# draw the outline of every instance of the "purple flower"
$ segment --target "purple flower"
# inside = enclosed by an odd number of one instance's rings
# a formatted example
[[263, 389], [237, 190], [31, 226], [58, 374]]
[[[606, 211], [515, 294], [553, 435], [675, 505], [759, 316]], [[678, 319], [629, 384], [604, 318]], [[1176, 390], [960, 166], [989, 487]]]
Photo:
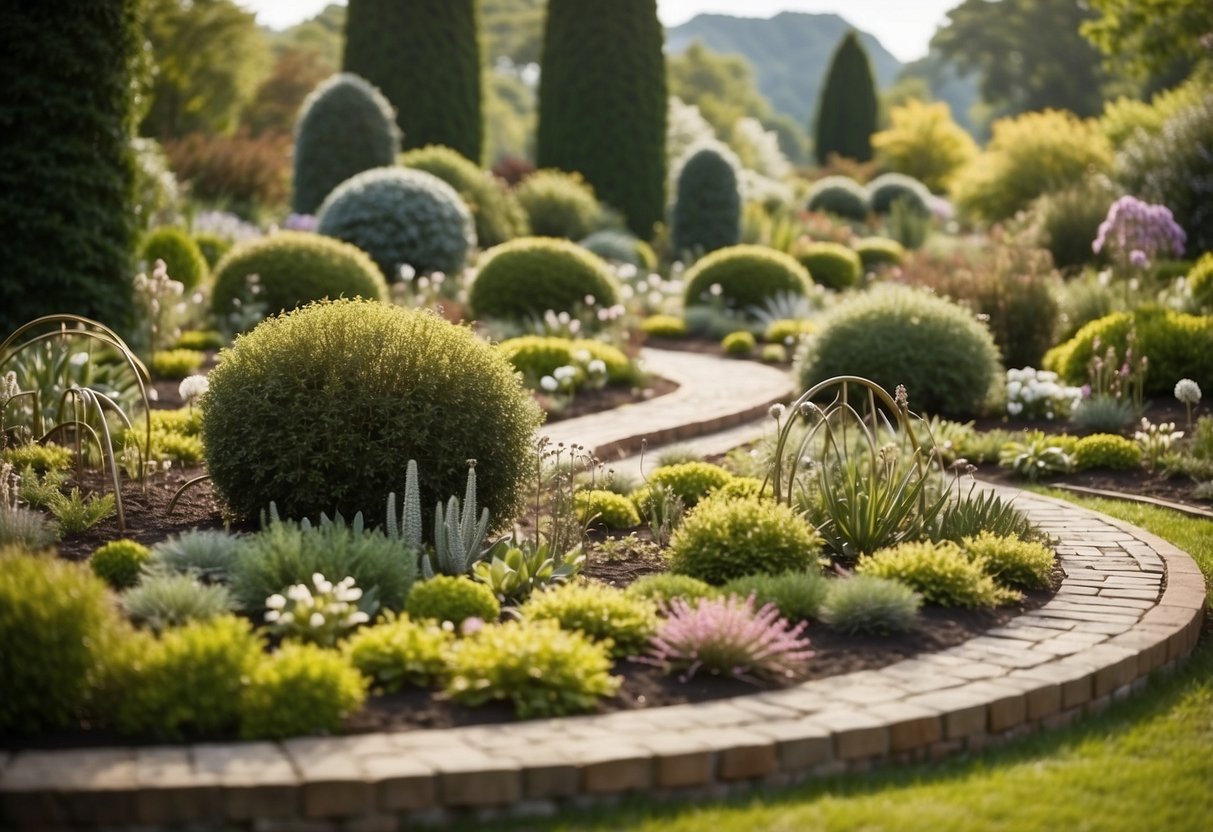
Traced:
[[1153, 260], [1161, 256], [1183, 256], [1186, 234], [1175, 221], [1171, 212], [1166, 206], [1148, 203], [1131, 196], [1123, 196], [1113, 203], [1100, 227], [1091, 248], [1096, 253], [1106, 251], [1114, 258], [1137, 268], [1144, 268]]
[[315, 216], [308, 214], [304, 214], [290, 213], [285, 219], [283, 223], [283, 228], [287, 230], [310, 232], [314, 232], [319, 222]]

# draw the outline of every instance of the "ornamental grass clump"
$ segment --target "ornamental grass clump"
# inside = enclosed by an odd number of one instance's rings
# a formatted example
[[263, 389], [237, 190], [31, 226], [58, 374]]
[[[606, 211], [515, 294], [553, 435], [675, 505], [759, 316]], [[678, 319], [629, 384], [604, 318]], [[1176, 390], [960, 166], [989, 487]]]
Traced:
[[734, 579], [722, 586], [722, 593], [744, 597], [753, 596], [756, 605], [774, 604], [782, 616], [792, 621], [817, 617], [819, 608], [826, 595], [829, 582], [817, 568], [807, 570], [786, 572], [775, 575], [769, 574], [757, 574]]
[[701, 670], [714, 675], [723, 675], [755, 683], [790, 680], [803, 673], [813, 655], [807, 639], [801, 636], [808, 622], [792, 625], [780, 616], [776, 606], [770, 603], [755, 612], [753, 596], [743, 599], [731, 596], [726, 598], [701, 598], [692, 606], [679, 597], [671, 601], [666, 620], [651, 641], [647, 660], [672, 672], [681, 671], [681, 681], [687, 681]]
[[651, 601], [626, 595], [623, 591], [604, 585], [570, 583], [535, 593], [519, 610], [523, 617], [530, 620], [556, 620], [562, 629], [580, 632], [599, 643], [609, 643], [612, 656], [623, 657], [639, 652], [658, 628], [657, 608]]
[[464, 576], [436, 575], [413, 585], [404, 609], [415, 620], [431, 619], [440, 622], [450, 622], [457, 628], [467, 620], [474, 618], [493, 623], [499, 618], [501, 611], [500, 603], [489, 587]]
[[820, 619], [835, 630], [852, 635], [872, 635], [881, 636], [910, 631], [915, 624], [923, 598], [905, 584], [896, 580], [870, 575], [857, 574], [849, 578], [829, 581], [828, 590], [819, 610]]
[[214, 582], [227, 582], [235, 563], [241, 542], [238, 536], [221, 531], [209, 530], [191, 530], [170, 537], [154, 545], [151, 549], [154, 563], [160, 567], [176, 573], [194, 574], [203, 579]]
[[131, 620], [156, 632], [198, 621], [207, 621], [236, 610], [237, 604], [229, 589], [223, 585], [202, 583], [194, 574], [177, 574], [155, 571], [143, 578], [138, 585], [127, 591], [122, 598], [122, 606]]
[[879, 551], [860, 560], [856, 570], [858, 574], [899, 580], [923, 596], [924, 601], [946, 607], [991, 607], [1013, 602], [1021, 597], [1018, 592], [1000, 587], [986, 571], [981, 561], [967, 557], [965, 551], [954, 543], [909, 542]]
[[370, 680], [376, 689], [386, 693], [397, 692], [406, 686], [425, 687], [440, 682], [445, 672], [445, 653], [455, 636], [451, 631], [431, 621], [419, 622], [403, 616], [360, 629], [344, 643], [343, 650], [355, 667]]

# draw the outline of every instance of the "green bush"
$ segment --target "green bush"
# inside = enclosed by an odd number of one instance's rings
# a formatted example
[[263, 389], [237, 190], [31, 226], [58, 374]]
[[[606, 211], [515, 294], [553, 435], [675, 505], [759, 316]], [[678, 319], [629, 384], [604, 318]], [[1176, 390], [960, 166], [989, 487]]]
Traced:
[[785, 344], [793, 343], [805, 336], [816, 333], [817, 327], [812, 321], [800, 319], [778, 319], [770, 323], [766, 328], [763, 335], [765, 341], [776, 344]]
[[1100, 395], [1083, 399], [1075, 405], [1069, 416], [1070, 428], [1081, 433], [1120, 433], [1135, 419], [1137, 411], [1132, 401], [1107, 395]]
[[606, 490], [577, 491], [574, 495], [574, 506], [577, 516], [597, 526], [604, 526], [609, 529], [627, 529], [640, 525], [641, 519], [634, 504], [625, 496]]
[[1117, 470], [1132, 470], [1140, 466], [1142, 457], [1141, 448], [1131, 440], [1114, 434], [1101, 433], [1084, 437], [1078, 440], [1074, 450], [1075, 463], [1079, 469], [1102, 468]]
[[1054, 553], [1051, 548], [1037, 541], [1026, 541], [1014, 536], [1004, 536], [983, 532], [977, 536], [964, 538], [961, 544], [971, 559], [980, 563], [985, 571], [1003, 585], [1021, 589], [1048, 589], [1054, 564]]
[[[733, 498], [747, 497], [760, 497], [763, 489], [763, 480], [748, 476], [734, 476], [731, 480], [712, 492], [712, 497]], [[766, 493], [769, 498], [771, 493], [769, 488]]]
[[445, 653], [454, 638], [453, 633], [432, 622], [415, 622], [406, 616], [357, 630], [342, 647], [352, 663], [377, 689], [387, 693], [397, 692], [406, 686], [427, 687], [440, 681], [445, 673]]
[[578, 240], [585, 238], [593, 231], [603, 211], [592, 188], [579, 174], [550, 169], [533, 172], [516, 186], [514, 193], [526, 213], [532, 234], [538, 237], [550, 237]]
[[430, 619], [440, 622], [450, 622], [458, 628], [466, 619], [477, 618], [487, 622], [495, 622], [500, 617], [501, 606], [490, 588], [465, 576], [440, 575], [414, 583], [406, 601], [405, 610], [411, 618], [418, 621]]
[[218, 350], [228, 345], [227, 339], [220, 333], [214, 330], [188, 330], [181, 333], [174, 345], [175, 348], [201, 351], [210, 350]]
[[282, 739], [311, 733], [331, 733], [337, 731], [346, 717], [361, 708], [366, 695], [367, 682], [342, 654], [312, 645], [286, 644], [270, 656], [262, 659], [251, 672], [239, 703], [240, 732], [243, 739]]
[[869, 379], [891, 391], [900, 384], [907, 388], [913, 410], [952, 418], [972, 416], [979, 412], [1003, 377], [997, 348], [987, 329], [966, 310], [945, 300], [908, 288], [889, 286], [849, 298], [827, 313], [817, 334], [811, 341], [796, 371], [803, 389], [824, 380], [838, 375], [855, 375]]
[[828, 213], [842, 218], [861, 222], [865, 220], [869, 212], [868, 195], [864, 187], [851, 178], [843, 176], [827, 176], [815, 182], [808, 194], [806, 206], [808, 211]]
[[476, 459], [481, 504], [490, 509], [494, 530], [508, 525], [524, 505], [540, 411], [507, 362], [470, 332], [423, 311], [402, 309], [373, 302], [338, 301], [316, 304], [267, 321], [237, 343], [210, 374], [210, 388], [202, 403], [207, 464], [216, 492], [236, 515], [251, 520], [273, 500], [285, 517], [304, 517], [340, 510], [348, 517], [361, 510], [371, 525], [382, 521], [388, 492], [404, 494], [404, 460], [419, 460], [421, 505], [428, 518], [437, 502], [465, 491], [468, 458]]
[[294, 166], [292, 211], [298, 214], [316, 214], [323, 201], [337, 186], [363, 171], [393, 165], [400, 145], [400, 132], [395, 124], [392, 106], [377, 88], [359, 76], [348, 73], [338, 73], [321, 82], [304, 100], [295, 129]]
[[817, 617], [818, 610], [826, 595], [829, 582], [817, 568], [802, 571], [790, 571], [778, 574], [756, 574], [736, 578], [726, 583], [722, 588], [723, 592], [737, 595], [743, 598], [754, 595], [756, 610], [771, 602], [777, 607], [781, 615], [790, 621], [794, 621]]
[[50, 555], [39, 556], [10, 549], [0, 549], [0, 677], [3, 681], [3, 694], [0, 698], [0, 733], [22, 735], [69, 727], [83, 705], [97, 665], [118, 620], [104, 583], [86, 568]]
[[403, 166], [427, 172], [443, 180], [458, 192], [470, 210], [474, 219], [477, 242], [483, 248], [492, 247], [529, 233], [529, 223], [525, 212], [514, 194], [504, 183], [451, 148], [437, 145], [431, 145], [406, 152], [399, 159]]
[[921, 215], [929, 215], [930, 192], [924, 184], [913, 177], [898, 173], [885, 173], [868, 182], [866, 190], [870, 207], [873, 212], [883, 216], [891, 213], [894, 203], [901, 200], [906, 209]]
[[617, 348], [603, 342], [587, 339], [574, 340], [555, 336], [521, 336], [499, 343], [496, 349], [527, 379], [537, 380], [545, 375], [551, 375], [558, 367], [578, 364], [577, 354], [583, 352], [589, 354], [591, 360], [597, 359], [602, 361], [606, 368], [608, 384], [630, 383], [636, 379], [636, 371], [632, 362], [627, 355]]
[[207, 232], [201, 232], [193, 235], [194, 241], [206, 262], [208, 270], [213, 270], [220, 260], [232, 248], [232, 241], [218, 234]]
[[813, 284], [809, 273], [791, 256], [766, 247], [753, 245], [741, 245], [717, 250], [696, 262], [684, 275], [685, 290], [684, 299], [687, 307], [707, 303], [712, 299], [711, 286], [720, 285], [719, 300], [743, 312], [749, 307], [759, 305], [780, 293], [805, 296]]
[[442, 272], [454, 275], [461, 271], [477, 241], [471, 213], [456, 191], [440, 179], [423, 171], [384, 167], [365, 171], [343, 182], [330, 193], [319, 208], [317, 232], [353, 244], [368, 254], [389, 282], [399, 281], [401, 267], [410, 266], [418, 273]]
[[397, 611], [403, 608], [417, 572], [417, 554], [401, 540], [386, 537], [381, 531], [358, 531], [339, 523], [305, 526], [288, 521], [271, 522], [263, 531], [242, 538], [231, 577], [232, 590], [244, 611], [259, 613], [264, 610], [266, 598], [296, 584], [312, 585], [312, 575], [319, 573], [335, 581], [353, 576], [356, 586], [365, 590], [364, 603], [373, 600], [386, 609]]
[[796, 258], [806, 269], [814, 282], [827, 288], [839, 291], [855, 286], [863, 275], [863, 264], [858, 254], [846, 246], [838, 243], [822, 242], [810, 242], [797, 247], [795, 254]]
[[119, 590], [133, 586], [138, 582], [142, 568], [151, 558], [151, 550], [136, 541], [128, 539], [121, 539], [107, 543], [94, 550], [88, 562], [94, 573], [114, 589]]
[[760, 355], [760, 359], [765, 363], [771, 363], [775, 364], [786, 363], [789, 359], [787, 348], [781, 344], [767, 344], [763, 346]]
[[625, 594], [635, 598], [648, 600], [660, 606], [666, 606], [673, 598], [681, 598], [692, 604], [698, 599], [716, 597], [720, 594], [720, 590], [701, 580], [685, 575], [666, 572], [641, 576], [625, 589]]
[[169, 227], [162, 227], [151, 230], [142, 240], [139, 252], [140, 259], [146, 263], [147, 269], [151, 270], [156, 260], [164, 260], [169, 277], [182, 283], [186, 290], [191, 290], [204, 283], [209, 273], [208, 264], [197, 244], [188, 233], [180, 229]]
[[610, 229], [605, 229], [593, 233], [581, 240], [578, 244], [605, 260], [634, 266], [641, 275], [656, 271], [658, 264], [657, 257], [651, 246], [628, 232]]
[[1019, 593], [999, 587], [991, 576], [983, 570], [981, 563], [970, 560], [962, 549], [954, 543], [909, 542], [878, 551], [861, 559], [856, 569], [857, 574], [899, 580], [918, 593], [928, 602], [947, 607], [990, 607], [1018, 600]]
[[668, 338], [681, 338], [687, 336], [687, 326], [682, 319], [672, 315], [658, 314], [644, 318], [640, 323], [641, 331], [650, 336]]
[[203, 584], [194, 574], [159, 573], [146, 576], [139, 584], [126, 592], [122, 599], [123, 607], [132, 620], [158, 632], [192, 622], [210, 620], [236, 610], [236, 602], [228, 588], [219, 584]]
[[853, 635], [888, 635], [908, 631], [913, 628], [922, 602], [922, 597], [901, 581], [861, 574], [845, 579], [829, 581], [827, 594], [820, 607], [821, 620], [836, 630]]
[[490, 626], [454, 644], [448, 658], [449, 676], [445, 691], [454, 701], [474, 707], [495, 700], [511, 702], [520, 718], [557, 716], [594, 710], [599, 698], [612, 695], [618, 690], [620, 679], [609, 675], [611, 664], [608, 645], [595, 643], [580, 633], [562, 630], [556, 621], [541, 620]]
[[68, 448], [51, 443], [43, 444], [35, 442], [9, 446], [0, 451], [0, 460], [8, 463], [19, 471], [29, 468], [36, 474], [41, 476], [51, 472], [65, 472], [72, 467], [74, 460], [72, 451]]
[[754, 335], [748, 331], [740, 330], [725, 335], [720, 344], [721, 348], [725, 355], [734, 356], [748, 356], [752, 355], [757, 345]]
[[858, 255], [865, 273], [874, 271], [883, 266], [899, 266], [904, 262], [906, 255], [905, 247], [895, 240], [881, 237], [866, 237], [853, 242], [853, 248]]
[[243, 244], [231, 251], [217, 267], [211, 298], [212, 310], [216, 316], [223, 316], [252, 303], [262, 304], [267, 315], [291, 310], [315, 300], [358, 297], [383, 300], [387, 297], [386, 283], [375, 262], [356, 246], [316, 234], [300, 232], [284, 231]]
[[1120, 194], [1105, 176], [1086, 177], [1079, 183], [1057, 192], [1043, 195], [1032, 204], [1029, 215], [1039, 243], [1050, 252], [1057, 269], [1072, 270], [1088, 265], [1100, 265], [1107, 261], [1106, 255], [1096, 254], [1091, 247], [1111, 206]]
[[469, 301], [475, 316], [518, 320], [542, 316], [547, 310], [572, 312], [584, 303], [587, 296], [592, 296], [599, 307], [609, 307], [619, 302], [620, 292], [618, 284], [608, 265], [594, 254], [569, 241], [531, 237], [517, 239], [486, 252], [481, 261], [479, 271], [471, 287]]
[[701, 255], [723, 248], [737, 245], [741, 239], [741, 198], [736, 170], [732, 161], [716, 147], [707, 146], [698, 150], [683, 162], [677, 181], [677, 193], [674, 203], [671, 226], [671, 246], [674, 253], [693, 252]]
[[733, 475], [719, 465], [697, 461], [691, 461], [658, 467], [649, 477], [648, 485], [669, 488], [688, 507], [694, 506], [713, 491], [724, 486], [733, 479]]
[[719, 498], [706, 500], [687, 515], [672, 536], [667, 552], [672, 572], [689, 575], [715, 585], [723, 584], [731, 579], [762, 572], [774, 574], [813, 567], [821, 548], [820, 538], [809, 524], [789, 507], [764, 498], [752, 497], [735, 499]]
[[1194, 264], [1187, 277], [1189, 287], [1194, 301], [1200, 309], [1213, 315], [1213, 251], [1205, 254]]
[[597, 643], [609, 643], [608, 649], [617, 657], [626, 657], [643, 651], [658, 625], [656, 606], [650, 601], [626, 595], [622, 590], [599, 584], [581, 584], [569, 583], [534, 593], [520, 608], [523, 618], [532, 621], [550, 619], [558, 622], [562, 630], [580, 632]]
[[151, 368], [152, 375], [158, 378], [176, 380], [183, 379], [197, 372], [205, 360], [205, 355], [201, 352], [189, 349], [158, 350], [152, 357]]

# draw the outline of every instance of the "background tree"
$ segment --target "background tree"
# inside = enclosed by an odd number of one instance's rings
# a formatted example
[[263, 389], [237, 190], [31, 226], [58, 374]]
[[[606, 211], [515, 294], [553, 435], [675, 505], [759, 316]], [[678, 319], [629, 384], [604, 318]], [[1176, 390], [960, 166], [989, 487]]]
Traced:
[[518, 67], [539, 62], [542, 43], [546, 0], [480, 0], [481, 29], [484, 40], [484, 53], [491, 64], [503, 58]]
[[0, 129], [4, 150], [0, 155], [0, 222], [6, 230], [4, 275], [0, 282], [0, 333], [6, 333], [33, 317], [54, 312], [76, 312], [121, 328], [129, 323], [132, 256], [134, 241], [132, 131], [134, 121], [132, 72], [139, 55], [138, 0], [62, 0], [56, 3], [7, 3], [0, 12], [0, 51], [5, 57], [5, 71], [0, 74]]
[[1210, 54], [1210, 45], [1204, 40], [1213, 35], [1213, 4], [1196, 0], [1089, 0], [1089, 4], [1099, 15], [1083, 21], [1080, 32], [1105, 55], [1107, 62], [1131, 75], [1141, 78], [1151, 74], [1166, 73], [1177, 64], [1188, 66]]
[[714, 53], [699, 42], [694, 42], [682, 54], [670, 55], [667, 60], [669, 92], [686, 104], [697, 106], [703, 116], [719, 134], [727, 134], [739, 118], [749, 116], [765, 121], [772, 113], [771, 103], [758, 91], [750, 63], [742, 55]]
[[815, 127], [815, 154], [820, 164], [826, 164], [832, 154], [865, 163], [872, 158], [871, 137], [877, 126], [877, 97], [869, 59], [865, 50], [852, 30], [845, 35], [834, 53], [822, 92]]
[[550, 0], [545, 30], [539, 96], [539, 120], [536, 151], [538, 166], [580, 172], [594, 187], [601, 199], [625, 215], [630, 230], [647, 240], [663, 214], [666, 161], [667, 88], [661, 24], [657, 18], [656, 0], [619, 0], [586, 4], [575, 0]]
[[238, 117], [270, 66], [270, 54], [267, 40], [256, 25], [254, 13], [245, 11], [231, 0], [146, 0], [146, 37], [151, 46], [154, 69], [150, 107], [141, 125], [141, 133], [164, 140], [197, 131], [212, 133], [230, 132], [236, 125]]
[[405, 148], [438, 144], [450, 147], [477, 163], [482, 159], [482, 72], [475, 0], [349, 0], [343, 69], [366, 79], [381, 90], [396, 109]]
[[944, 101], [927, 104], [912, 98], [902, 106], [893, 106], [890, 111], [890, 127], [872, 136], [872, 144], [878, 159], [884, 168], [914, 177], [936, 192], [946, 191], [954, 175], [977, 154], [978, 149], [971, 136], [952, 119], [949, 106]]
[[300, 106], [310, 91], [335, 72], [335, 65], [329, 62], [319, 50], [290, 46], [279, 51], [271, 72], [258, 87], [242, 116], [240, 123], [254, 135], [266, 133], [290, 133], [299, 114]]

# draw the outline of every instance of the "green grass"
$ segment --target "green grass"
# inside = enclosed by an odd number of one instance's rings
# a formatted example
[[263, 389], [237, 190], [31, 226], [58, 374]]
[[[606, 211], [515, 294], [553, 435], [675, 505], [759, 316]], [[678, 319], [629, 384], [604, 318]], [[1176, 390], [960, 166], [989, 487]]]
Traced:
[[[1147, 691], [1064, 730], [1042, 734], [1000, 749], [934, 764], [883, 770], [869, 776], [823, 780], [799, 788], [723, 802], [667, 805], [637, 800], [609, 809], [499, 827], [544, 830], [650, 830], [654, 832], [754, 832], [770, 830], [882, 830], [938, 832], [977, 830], [1097, 830], [1101, 832], [1149, 830], [1207, 830], [1213, 816], [1213, 643], [1206, 628], [1205, 638], [1179, 673], [1153, 678]], [[1162, 509], [1038, 490], [1144, 527], [1191, 554], [1209, 579], [1213, 574], [1213, 524]]]

